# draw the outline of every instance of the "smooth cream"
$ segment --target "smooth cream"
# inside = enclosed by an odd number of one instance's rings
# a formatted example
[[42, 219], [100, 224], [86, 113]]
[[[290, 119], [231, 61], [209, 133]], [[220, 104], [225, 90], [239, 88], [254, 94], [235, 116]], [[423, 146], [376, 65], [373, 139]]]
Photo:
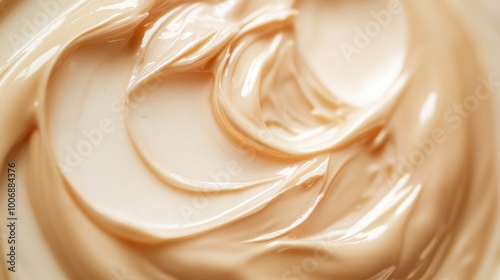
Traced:
[[491, 279], [498, 264], [499, 248], [492, 246], [498, 219], [498, 184], [493, 121], [493, 95], [499, 93], [500, 83], [486, 71], [466, 22], [443, 1], [290, 1], [158, 1], [108, 0], [82, 2], [49, 25], [38, 37], [0, 67], [0, 162], [16, 162], [20, 199], [26, 202], [19, 217], [18, 273], [11, 273], [1, 266], [6, 279], [196, 279]]

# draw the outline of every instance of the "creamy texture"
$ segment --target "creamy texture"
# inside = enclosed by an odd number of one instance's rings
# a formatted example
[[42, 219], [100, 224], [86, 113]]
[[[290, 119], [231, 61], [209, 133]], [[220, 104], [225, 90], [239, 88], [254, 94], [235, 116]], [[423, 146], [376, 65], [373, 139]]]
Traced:
[[[172, 279], [491, 279], [498, 266], [499, 245], [493, 241], [498, 223], [498, 183], [496, 171], [492, 97], [500, 86], [484, 69], [474, 41], [464, 21], [442, 1], [149, 1], [107, 1], [87, 1], [68, 11], [3, 66], [0, 75], [0, 162], [17, 162], [20, 194], [27, 196], [24, 215], [20, 216], [25, 245], [20, 250], [19, 274], [4, 273], [6, 279]], [[370, 11], [383, 11], [389, 16], [379, 32], [373, 32], [367, 46], [355, 45], [354, 28], [374, 20]], [[347, 56], [344, 42], [359, 50]], [[7, 180], [2, 166], [2, 183]]]

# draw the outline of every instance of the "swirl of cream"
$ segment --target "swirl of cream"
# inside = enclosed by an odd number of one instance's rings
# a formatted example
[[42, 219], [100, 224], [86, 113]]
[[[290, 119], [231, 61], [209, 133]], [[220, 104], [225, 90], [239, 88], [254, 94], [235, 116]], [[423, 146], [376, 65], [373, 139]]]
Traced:
[[[0, 78], [0, 130], [5, 136], [0, 148], [2, 163], [14, 158], [26, 170], [24, 178], [36, 227], [54, 258], [59, 275], [68, 279], [111, 279], [113, 268], [124, 267], [139, 279], [486, 279], [499, 248], [490, 248], [497, 219], [497, 179], [494, 170], [491, 95], [499, 84], [484, 74], [470, 34], [450, 7], [438, 1], [397, 1], [405, 13], [398, 15], [385, 11], [391, 46], [383, 34], [348, 67], [330, 50], [337, 34], [351, 24], [344, 13], [358, 21], [383, 2], [363, 3], [340, 1], [241, 1], [168, 1], [109, 0], [84, 2], [55, 22], [40, 37], [8, 62]], [[358, 93], [361, 102], [351, 98]]]

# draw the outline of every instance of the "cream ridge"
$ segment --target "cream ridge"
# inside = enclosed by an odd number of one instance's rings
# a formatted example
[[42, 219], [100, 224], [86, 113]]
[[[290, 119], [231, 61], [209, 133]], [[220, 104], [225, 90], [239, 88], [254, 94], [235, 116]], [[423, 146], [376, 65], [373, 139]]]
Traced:
[[[15, 271], [9, 261], [10, 245], [4, 237], [1, 242], [1, 279], [173, 279], [282, 280], [433, 279], [496, 279], [500, 267], [498, 186], [493, 98], [500, 90], [500, 84], [483, 64], [473, 32], [461, 15], [444, 1], [380, 0], [360, 1], [294, 0], [171, 0], [107, 0], [80, 2], [64, 12], [0, 66], [0, 183], [2, 205], [7, 199], [7, 165], [15, 162], [18, 211]], [[6, 14], [17, 4], [3, 0], [0, 5]], [[8, 215], [3, 205], [0, 218], [7, 222]], [[8, 228], [2, 225], [2, 237], [9, 236]]]

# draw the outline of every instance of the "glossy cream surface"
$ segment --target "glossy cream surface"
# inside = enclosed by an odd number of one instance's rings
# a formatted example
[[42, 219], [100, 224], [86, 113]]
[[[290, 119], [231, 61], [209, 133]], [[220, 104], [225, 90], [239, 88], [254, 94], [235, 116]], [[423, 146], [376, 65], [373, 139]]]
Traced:
[[[261, 0], [193, 1], [113, 0], [80, 2], [63, 11], [63, 1], [56, 2], [46, 10], [62, 12], [33, 39], [20, 42], [11, 33], [7, 39], [21, 47], [0, 66], [0, 143], [1, 181], [6, 182], [6, 163], [16, 162], [19, 207], [17, 273], [8, 272], [4, 253], [8, 245], [2, 240], [1, 279], [327, 279], [497, 279], [500, 273], [498, 169], [495, 140], [494, 98], [500, 91], [500, 82], [489, 72], [469, 23], [457, 10], [444, 1]], [[15, 12], [16, 4], [0, 0], [1, 13]], [[7, 200], [4, 185], [0, 185], [2, 204]]]

